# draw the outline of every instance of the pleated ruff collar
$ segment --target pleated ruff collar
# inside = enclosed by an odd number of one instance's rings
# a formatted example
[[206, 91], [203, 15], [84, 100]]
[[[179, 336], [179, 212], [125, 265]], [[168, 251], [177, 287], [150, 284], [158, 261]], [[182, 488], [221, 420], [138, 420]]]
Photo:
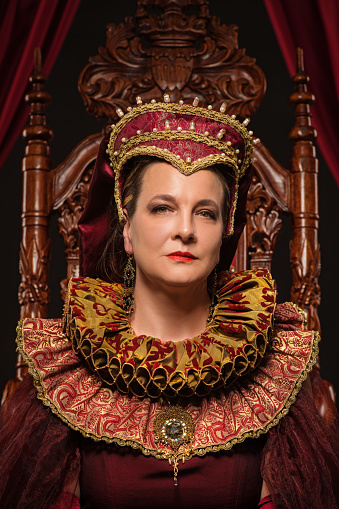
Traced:
[[64, 316], [65, 322], [65, 332], [72, 342], [74, 350], [83, 358], [104, 383], [117, 388], [122, 394], [131, 394], [141, 397], [157, 398], [162, 394], [167, 397], [181, 396], [186, 397], [194, 395], [205, 396], [215, 389], [228, 387], [239, 376], [243, 376], [258, 365], [261, 361], [265, 352], [271, 330], [275, 305], [275, 295], [274, 282], [267, 270], [244, 271], [236, 276], [225, 274], [219, 279], [216, 304], [212, 318], [205, 330], [198, 336], [178, 342], [166, 341], [143, 335], [137, 336], [131, 329], [123, 308], [123, 299], [124, 287], [118, 284], [110, 284], [98, 279], [78, 278], [70, 281]]

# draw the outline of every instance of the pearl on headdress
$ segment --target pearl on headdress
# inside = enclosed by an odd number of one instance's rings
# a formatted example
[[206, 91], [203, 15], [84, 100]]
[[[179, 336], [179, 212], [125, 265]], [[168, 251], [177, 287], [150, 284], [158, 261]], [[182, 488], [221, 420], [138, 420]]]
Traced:
[[257, 138], [253, 140], [253, 143], [256, 144], [260, 142], [260, 140], [261, 139]]
[[140, 106], [143, 104], [142, 100], [140, 96], [137, 96], [136, 99], [137, 105]]
[[228, 146], [231, 146], [232, 144], [230, 140], [226, 142], [227, 147]]
[[253, 135], [253, 131], [248, 131], [248, 133], [251, 137]]
[[208, 130], [207, 132], [206, 130], [204, 133], [205, 136], [208, 136], [209, 134]]
[[106, 153], [109, 154], [109, 150], [107, 149], [106, 148]]
[[113, 153], [114, 156], [118, 156], [119, 152], [118, 151], [114, 151], [114, 155]]
[[170, 130], [170, 124], [169, 120], [166, 120], [165, 123], [165, 130]]
[[218, 133], [216, 137], [217, 137], [217, 139], [221, 140], [223, 137], [226, 131], [224, 130], [226, 129], [221, 129]]
[[124, 136], [121, 140], [122, 143], [126, 142], [127, 140]]
[[117, 108], [116, 111], [117, 114], [121, 119], [124, 115], [124, 113], [121, 108]]
[[163, 152], [168, 152], [168, 149], [166, 148], [162, 149], [165, 151]]
[[132, 111], [134, 109], [130, 106], [128, 106], [127, 109], [128, 112]]
[[249, 124], [250, 120], [250, 118], [244, 118], [246, 119], [242, 122], [244, 126], [247, 126]]
[[180, 155], [176, 155], [177, 158], [180, 159]]
[[153, 129], [153, 132], [157, 132], [158, 130], [155, 126]]
[[255, 156], [253, 159], [252, 157], [252, 162], [256, 162], [257, 160], [257, 159]]
[[195, 97], [192, 104], [193, 104], [193, 106], [197, 107], [199, 103], [199, 97]]
[[235, 152], [236, 153], [238, 154], [240, 152], [239, 149], [236, 149]]
[[191, 157], [187, 157], [186, 159], [186, 163], [191, 163]]
[[139, 136], [141, 134], [141, 130], [137, 130], [136, 132]]
[[234, 113], [232, 116], [231, 114], [231, 119], [234, 119], [232, 120], [236, 119], [236, 115]]
[[164, 94], [163, 99], [164, 97], [164, 102], [167, 103], [171, 102], [170, 101], [170, 97], [169, 94]]
[[223, 113], [226, 111], [227, 104], [224, 102], [223, 102], [220, 107], [220, 112]]
[[190, 122], [190, 126], [189, 129], [193, 131], [195, 130], [195, 123], [193, 120]]
[[154, 99], [152, 99], [151, 102], [151, 104], [156, 104], [157, 101]]
[[113, 167], [113, 163], [110, 163], [110, 167]]
[[227, 155], [223, 152], [221, 154], [221, 156], [225, 157], [223, 156]]
[[178, 126], [177, 129], [177, 131], [182, 131], [182, 127], [180, 126]]
[[212, 105], [208, 105], [207, 109], [210, 110], [214, 109], [213, 108], [213, 106]]
[[115, 124], [111, 124], [111, 126], [110, 126], [112, 130], [115, 128]]
[[239, 158], [238, 163], [241, 164], [242, 160], [240, 159]]
[[201, 161], [201, 158], [198, 158], [197, 161]]
[[184, 102], [181, 98], [181, 100], [179, 100], [179, 104], [182, 105], [184, 104]]

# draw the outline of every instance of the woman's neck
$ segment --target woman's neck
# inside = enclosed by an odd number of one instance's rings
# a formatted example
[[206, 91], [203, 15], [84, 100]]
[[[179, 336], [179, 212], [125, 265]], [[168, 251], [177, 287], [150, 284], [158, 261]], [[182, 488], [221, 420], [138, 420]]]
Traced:
[[186, 287], [168, 286], [164, 287], [158, 283], [153, 286], [149, 281], [147, 283], [137, 279], [134, 292], [134, 311], [131, 316], [130, 325], [138, 336], [142, 334], [158, 338], [163, 341], [177, 341], [196, 336], [202, 333], [206, 326], [209, 313], [210, 301], [207, 290], [207, 282], [204, 281], [192, 286]]

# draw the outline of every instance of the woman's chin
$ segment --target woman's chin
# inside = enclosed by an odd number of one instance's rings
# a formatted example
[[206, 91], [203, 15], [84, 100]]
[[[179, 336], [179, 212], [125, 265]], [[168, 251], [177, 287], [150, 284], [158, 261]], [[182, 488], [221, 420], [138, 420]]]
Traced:
[[208, 274], [198, 274], [194, 273], [188, 274], [187, 271], [177, 271], [173, 274], [168, 273], [164, 276], [156, 278], [158, 283], [162, 284], [162, 286], [176, 287], [181, 288], [189, 288], [200, 284], [207, 281]]
[[169, 288], [174, 287], [182, 288], [196, 286], [206, 282], [209, 275], [213, 268], [199, 266], [199, 263], [195, 262], [191, 264], [185, 263], [165, 263], [160, 266], [154, 265], [141, 268], [142, 267], [137, 267], [136, 285], [139, 278], [138, 273], [139, 271], [140, 279], [140, 283], [153, 286], [161, 285], [164, 289], [167, 285]]

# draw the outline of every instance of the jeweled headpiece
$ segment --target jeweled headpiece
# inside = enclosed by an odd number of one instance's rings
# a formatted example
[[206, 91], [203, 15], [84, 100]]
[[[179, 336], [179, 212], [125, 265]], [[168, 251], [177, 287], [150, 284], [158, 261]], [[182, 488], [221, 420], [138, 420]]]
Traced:
[[219, 164], [227, 168], [227, 174], [230, 178], [230, 211], [226, 228], [227, 237], [233, 233], [234, 220], [238, 191], [238, 182], [251, 162], [253, 146], [252, 132], [247, 131], [248, 118], [241, 124], [234, 115], [230, 116], [225, 113], [226, 107], [224, 102], [218, 111], [214, 111], [211, 106], [204, 108], [198, 106], [199, 98], [195, 98], [192, 105], [184, 104], [182, 100], [177, 103], [171, 103], [168, 94], [164, 94], [164, 102], [151, 101], [151, 103], [143, 104], [141, 98], [137, 97], [137, 107], [129, 108], [126, 114], [119, 108], [116, 113], [122, 118], [116, 125], [113, 124], [107, 150], [110, 158], [110, 166], [114, 169], [115, 183], [115, 198], [120, 221], [124, 220], [122, 197], [124, 182], [124, 167], [131, 158], [142, 155], [153, 156], [165, 160], [185, 175], [189, 175], [199, 170]]
[[125, 180], [125, 166], [131, 158], [142, 155], [153, 156], [164, 160], [171, 164], [184, 174], [189, 175], [199, 170], [218, 164], [226, 177], [230, 188], [230, 211], [226, 225], [226, 240], [221, 247], [218, 270], [228, 269], [233, 259], [241, 233], [246, 222], [246, 209], [247, 193], [251, 180], [251, 164], [253, 144], [260, 140], [252, 138], [253, 132], [246, 130], [249, 119], [239, 122], [234, 115], [226, 115], [226, 103], [222, 104], [219, 111], [214, 111], [211, 105], [206, 108], [200, 107], [198, 97], [190, 105], [183, 102], [171, 103], [169, 96], [165, 93], [164, 102], [153, 101], [144, 105], [138, 96], [136, 107], [128, 107], [126, 114], [120, 109], [116, 110], [120, 120], [113, 126], [110, 134], [103, 139], [99, 150], [84, 212], [78, 222], [80, 256], [80, 275], [92, 277], [97, 277], [97, 264], [105, 244], [111, 221], [109, 206], [113, 192], [115, 199], [119, 221], [124, 222], [122, 197]]

